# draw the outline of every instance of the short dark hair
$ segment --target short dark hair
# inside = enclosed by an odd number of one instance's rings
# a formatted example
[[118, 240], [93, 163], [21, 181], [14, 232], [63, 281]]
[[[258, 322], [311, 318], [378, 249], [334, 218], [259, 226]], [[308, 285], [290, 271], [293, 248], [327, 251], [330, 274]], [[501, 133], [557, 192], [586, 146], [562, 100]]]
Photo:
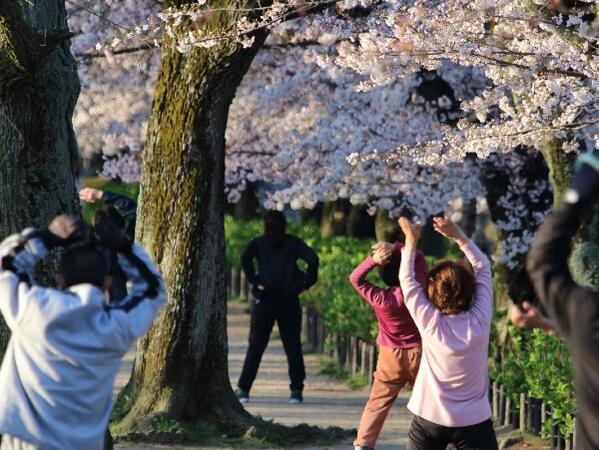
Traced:
[[456, 314], [460, 312], [467, 311], [470, 307], [473, 299], [475, 282], [473, 272], [461, 261], [451, 261], [447, 260], [439, 263], [429, 271], [427, 282], [427, 293], [430, 300], [445, 314]]
[[89, 244], [78, 244], [67, 249], [63, 254], [59, 268], [59, 272], [63, 275], [66, 286], [69, 287], [79, 284], [88, 283], [96, 286], [102, 288], [104, 279], [108, 272], [108, 263], [101, 251]]
[[266, 213], [264, 217], [264, 234], [268, 236], [279, 236], [284, 234], [286, 229], [287, 221], [285, 215], [280, 211], [275, 210], [271, 210]]
[[390, 287], [399, 286], [399, 269], [401, 261], [401, 255], [393, 255], [389, 262], [384, 265], [379, 267], [379, 273], [383, 281], [386, 285]]

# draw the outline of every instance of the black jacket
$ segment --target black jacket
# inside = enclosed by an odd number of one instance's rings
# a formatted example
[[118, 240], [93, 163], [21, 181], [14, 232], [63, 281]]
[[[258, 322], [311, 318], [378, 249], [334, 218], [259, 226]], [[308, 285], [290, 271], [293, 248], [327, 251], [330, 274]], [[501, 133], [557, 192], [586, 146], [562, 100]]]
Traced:
[[[315, 252], [296, 236], [285, 234], [279, 243], [274, 243], [268, 238], [264, 236], [257, 237], [250, 242], [241, 255], [241, 264], [248, 280], [253, 286], [252, 293], [256, 298], [267, 301], [278, 301], [296, 298], [304, 290], [316, 284], [319, 260]], [[307, 263], [307, 268], [305, 272], [299, 269], [296, 262], [301, 259]], [[255, 288], [258, 284], [262, 284], [266, 289], [262, 292]], [[256, 271], [253, 260], [257, 260], [257, 271]]]
[[536, 291], [550, 318], [556, 321], [559, 332], [568, 345], [573, 359], [578, 409], [577, 450], [599, 450], [599, 292], [582, 287], [573, 280], [568, 267], [568, 259], [571, 249], [571, 241], [579, 226], [584, 206], [560, 203], [546, 219], [539, 230], [527, 259], [527, 268]]
[[[101, 199], [103, 203], [116, 207], [119, 211], [125, 221], [125, 230], [131, 241], [135, 241], [136, 214], [137, 204], [134, 200], [122, 195], [110, 192], [103, 192]], [[111, 302], [118, 302], [124, 299], [128, 295], [127, 286], [127, 276], [119, 264], [117, 253], [112, 251], [107, 250], [106, 256], [110, 263], [109, 274], [112, 280], [109, 290], [109, 297]]]

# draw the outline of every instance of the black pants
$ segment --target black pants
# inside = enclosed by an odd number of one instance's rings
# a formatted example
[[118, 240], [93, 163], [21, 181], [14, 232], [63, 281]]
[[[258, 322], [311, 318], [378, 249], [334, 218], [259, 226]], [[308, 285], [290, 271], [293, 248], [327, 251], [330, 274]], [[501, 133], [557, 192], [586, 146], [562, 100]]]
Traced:
[[457, 450], [497, 450], [498, 448], [496, 437], [491, 419], [475, 425], [460, 427], [445, 427], [426, 420], [418, 416], [414, 416], [409, 433], [407, 450], [445, 450], [449, 443], [453, 444]]
[[273, 326], [276, 321], [287, 358], [289, 371], [290, 389], [297, 390], [303, 390], [303, 383], [305, 379], [305, 371], [301, 343], [301, 310], [299, 299], [295, 299], [271, 302], [262, 300], [255, 304], [252, 310], [249, 340], [249, 344], [242, 372], [237, 385], [242, 389], [249, 391], [256, 377], [263, 353], [268, 343]]

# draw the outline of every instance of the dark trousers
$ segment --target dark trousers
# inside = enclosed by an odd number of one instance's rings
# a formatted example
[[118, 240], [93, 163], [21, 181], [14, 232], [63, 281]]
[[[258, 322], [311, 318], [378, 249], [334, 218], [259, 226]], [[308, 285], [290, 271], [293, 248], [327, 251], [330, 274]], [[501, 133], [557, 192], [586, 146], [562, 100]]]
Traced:
[[448, 444], [453, 444], [457, 450], [497, 450], [498, 448], [496, 437], [491, 419], [475, 425], [460, 427], [445, 427], [426, 420], [418, 416], [414, 416], [409, 433], [407, 450], [445, 450]]
[[249, 344], [242, 372], [237, 385], [244, 390], [249, 391], [254, 381], [265, 349], [268, 343], [273, 326], [276, 321], [287, 358], [291, 390], [303, 390], [303, 383], [305, 379], [305, 371], [301, 343], [301, 321], [302, 317], [299, 299], [295, 298], [290, 300], [269, 302], [263, 300], [255, 303], [252, 310], [249, 340]]

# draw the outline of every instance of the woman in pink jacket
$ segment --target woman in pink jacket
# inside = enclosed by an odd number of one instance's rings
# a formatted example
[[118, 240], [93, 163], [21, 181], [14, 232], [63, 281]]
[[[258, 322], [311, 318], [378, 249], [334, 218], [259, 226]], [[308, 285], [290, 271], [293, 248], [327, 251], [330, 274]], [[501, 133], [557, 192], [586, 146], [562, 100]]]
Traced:
[[497, 450], [497, 442], [491, 419], [491, 411], [488, 398], [488, 348], [493, 304], [490, 262], [456, 224], [445, 218], [434, 218], [434, 230], [457, 243], [474, 270], [474, 277], [469, 268], [460, 262], [444, 261], [431, 269], [425, 286], [419, 283], [415, 275], [414, 264], [421, 226], [412, 224], [407, 218], [400, 218], [399, 224], [406, 237], [401, 259], [399, 276], [405, 304], [421, 334], [423, 352], [419, 372], [408, 407], [414, 416], [409, 435], [408, 450], [445, 450], [449, 442], [459, 450]]

